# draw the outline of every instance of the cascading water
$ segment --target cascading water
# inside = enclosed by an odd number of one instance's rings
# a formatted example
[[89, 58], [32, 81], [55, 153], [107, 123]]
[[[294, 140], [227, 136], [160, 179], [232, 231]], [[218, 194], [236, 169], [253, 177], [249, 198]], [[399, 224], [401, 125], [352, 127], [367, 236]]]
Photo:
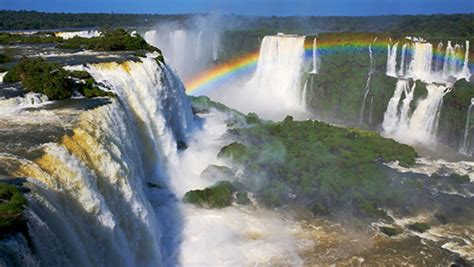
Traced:
[[466, 123], [462, 138], [462, 139], [459, 151], [460, 153], [471, 156], [473, 152], [469, 150], [469, 149], [471, 145], [469, 140], [470, 132], [472, 127], [471, 116], [471, 112], [474, 105], [474, 98], [471, 99], [471, 104], [469, 105], [466, 117]]
[[246, 85], [249, 89], [255, 93], [251, 94], [257, 99], [271, 102], [283, 109], [300, 109], [301, 97], [300, 84], [301, 72], [304, 61], [304, 36], [266, 36], [262, 42], [259, 58], [256, 71], [253, 77]]
[[315, 37], [313, 40], [312, 63], [312, 67], [313, 67], [311, 72], [309, 73], [316, 74], [317, 74], [318, 70], [317, 61], [317, 40]]
[[[86, 70], [97, 80], [111, 88], [118, 95], [111, 103], [88, 111], [82, 112], [70, 131], [57, 143], [40, 144], [42, 155], [32, 161], [12, 154], [0, 154], [0, 162], [9, 169], [12, 176], [28, 177], [32, 191], [28, 196], [28, 208], [26, 217], [35, 254], [44, 266], [103, 266], [107, 265], [128, 266], [146, 266], [175, 265], [178, 260], [176, 251], [180, 241], [180, 221], [176, 198], [168, 188], [167, 159], [177, 152], [177, 141], [186, 141], [187, 134], [193, 128], [193, 115], [182, 84], [167, 66], [159, 64], [150, 56], [140, 62], [104, 63], [78, 67]], [[40, 116], [45, 120], [49, 115], [56, 121], [58, 116], [51, 111], [43, 111], [42, 115], [27, 112], [24, 116]], [[67, 122], [59, 119], [60, 127], [69, 127]]]
[[397, 77], [396, 70], [396, 64], [397, 50], [398, 42], [391, 47], [389, 46], [391, 45], [387, 45], [388, 48], [387, 53], [387, 57], [386, 74], [389, 76]]
[[406, 55], [407, 45], [409, 45], [405, 43], [404, 45], [403, 43], [402, 49], [401, 60], [399, 69], [398, 76], [403, 77], [405, 74], [405, 63]]
[[55, 36], [60, 37], [64, 39], [70, 39], [75, 37], [88, 38], [96, 37], [100, 36], [101, 32], [99, 31], [93, 30], [89, 30], [91, 31], [82, 31], [64, 32], [57, 32], [56, 31]]
[[175, 68], [180, 77], [185, 80], [193, 78], [197, 74], [211, 66], [218, 59], [221, 45], [220, 35], [219, 32], [202, 30], [197, 30], [163, 26], [153, 30], [144, 32], [144, 39], [150, 44], [160, 48], [166, 56], [166, 62]]
[[392, 97], [389, 101], [386, 112], [384, 114], [384, 118], [382, 126], [383, 129], [386, 134], [393, 134], [396, 130], [399, 122], [398, 109], [399, 104], [402, 94], [409, 85], [409, 80], [399, 79], [396, 84], [396, 88]]
[[212, 56], [214, 61], [216, 61], [218, 59], [219, 55], [220, 46], [219, 48], [220, 42], [218, 33], [214, 33], [212, 41]]
[[266, 36], [263, 40], [260, 49], [259, 57], [256, 70], [250, 80], [235, 90], [225, 90], [225, 93], [215, 92], [210, 96], [215, 99], [242, 112], [255, 112], [260, 116], [267, 119], [281, 119], [288, 115], [306, 118], [308, 115], [305, 108], [302, 103], [304, 102], [302, 75], [305, 61], [304, 56], [304, 48], [305, 36], [289, 35], [280, 34], [276, 36]]
[[369, 51], [369, 53], [370, 65], [367, 79], [365, 88], [364, 92], [365, 91], [361, 107], [359, 118], [359, 125], [361, 125], [363, 123], [364, 119], [364, 114], [366, 99], [369, 93], [370, 89], [370, 83], [372, 75], [375, 70], [375, 62], [373, 56], [372, 50], [372, 46], [370, 44], [368, 49]]
[[419, 102], [410, 120], [410, 124], [409, 124], [411, 135], [415, 134], [414, 139], [420, 142], [426, 142], [426, 140], [433, 141], [435, 136], [439, 119], [440, 109], [441, 108], [444, 95], [450, 91], [450, 88], [443, 85], [428, 84], [426, 87], [428, 91], [428, 94], [426, 98]]
[[[397, 72], [394, 66], [396, 66], [396, 44], [392, 47], [388, 46], [387, 59], [387, 75], [399, 78], [394, 94], [389, 102], [384, 116], [384, 120], [382, 126], [384, 133], [394, 137], [401, 141], [412, 143], [429, 143], [435, 141], [435, 136], [437, 128], [440, 110], [442, 105], [443, 97], [450, 89], [456, 80], [463, 79], [469, 80], [471, 75], [468, 67], [469, 61], [469, 42], [466, 40], [464, 62], [460, 63], [455, 57], [461, 53], [461, 46], [457, 45], [453, 46], [450, 40], [447, 42], [444, 59], [442, 63], [434, 56], [432, 44], [420, 39], [416, 39], [412, 38], [412, 50], [410, 62], [407, 67], [407, 52], [409, 44], [405, 43], [402, 47], [401, 57], [401, 61]], [[416, 108], [411, 112], [410, 107], [414, 97], [414, 87], [408, 85], [408, 79], [416, 80], [420, 80], [425, 83], [428, 94], [426, 98], [418, 102]], [[437, 53], [443, 49], [443, 44], [439, 43], [437, 47]], [[400, 107], [398, 106], [404, 94], [403, 103]], [[393, 74], [398, 72], [398, 76]]]

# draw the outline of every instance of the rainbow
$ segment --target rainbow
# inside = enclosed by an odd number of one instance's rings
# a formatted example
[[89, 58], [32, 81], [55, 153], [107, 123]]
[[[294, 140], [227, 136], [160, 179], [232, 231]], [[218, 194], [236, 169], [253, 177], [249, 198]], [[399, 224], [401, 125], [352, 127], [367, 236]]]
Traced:
[[[252, 73], [255, 69], [258, 61], [259, 50], [245, 55], [240, 58], [221, 64], [198, 75], [185, 83], [186, 93], [190, 95], [200, 95], [240, 75]], [[318, 42], [317, 49], [318, 55], [325, 55], [333, 53], [351, 51], [360, 51], [367, 50], [369, 44], [375, 52], [378, 49], [386, 51], [387, 47], [394, 44], [388, 39], [375, 41], [371, 38], [366, 38], [366, 40], [334, 40]], [[305, 42], [305, 57], [309, 58], [312, 57], [313, 49], [312, 39], [308, 38]], [[444, 60], [444, 51], [439, 51], [434, 47], [433, 52], [435, 60]], [[464, 62], [464, 53], [459, 53], [455, 55], [455, 61]], [[412, 53], [413, 48], [407, 46], [407, 52]], [[469, 58], [473, 58], [472, 52]], [[470, 67], [472, 70], [472, 63]]]

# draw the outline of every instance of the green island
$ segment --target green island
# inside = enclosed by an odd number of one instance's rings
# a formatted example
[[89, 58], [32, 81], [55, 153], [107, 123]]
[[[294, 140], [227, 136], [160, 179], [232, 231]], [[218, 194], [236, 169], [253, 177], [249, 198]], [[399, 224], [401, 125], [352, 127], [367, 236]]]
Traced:
[[72, 97], [74, 91], [77, 91], [87, 98], [107, 96], [113, 96], [113, 94], [102, 90], [96, 85], [96, 81], [86, 71], [68, 71], [62, 68], [59, 64], [47, 61], [41, 58], [32, 58], [24, 57], [13, 67], [9, 70], [3, 79], [3, 82], [10, 83], [20, 82], [26, 91], [44, 94], [51, 100], [60, 100]]
[[[249, 114], [252, 123], [247, 123], [243, 126], [236, 126], [227, 132], [233, 141], [219, 150], [218, 157], [229, 161], [234, 168], [245, 170], [241, 180], [246, 192], [252, 192], [260, 203], [269, 207], [297, 206], [306, 208], [317, 215], [329, 215], [333, 213], [329, 207], [345, 207], [355, 210], [358, 214], [375, 218], [386, 218], [386, 214], [380, 207], [394, 205], [403, 201], [403, 194], [399, 191], [386, 186], [389, 181], [388, 175], [384, 169], [383, 163], [398, 161], [400, 165], [408, 167], [415, 163], [416, 151], [411, 147], [381, 136], [377, 133], [358, 129], [336, 127], [322, 122], [310, 120], [304, 121], [295, 121], [289, 116], [280, 122], [268, 122], [260, 120], [255, 114]], [[203, 200], [216, 186], [202, 190], [201, 197], [197, 197], [197, 191], [189, 192], [185, 198], [186, 202], [202, 206]], [[217, 205], [212, 204], [207, 207], [232, 205], [232, 201], [226, 201]], [[200, 106], [205, 101], [199, 97], [192, 100]], [[221, 172], [223, 177], [229, 176], [229, 169]]]

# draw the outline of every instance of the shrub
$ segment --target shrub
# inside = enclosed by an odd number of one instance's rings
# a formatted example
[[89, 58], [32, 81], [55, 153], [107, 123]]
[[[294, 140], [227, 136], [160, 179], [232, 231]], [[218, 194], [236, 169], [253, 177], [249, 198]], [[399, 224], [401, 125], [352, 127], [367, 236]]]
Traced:
[[[4, 77], [2, 81], [6, 83], [21, 82], [23, 86], [27, 91], [44, 94], [51, 100], [59, 100], [71, 97], [74, 90], [78, 91], [86, 97], [107, 96], [112, 96], [113, 94], [104, 91], [100, 89], [95, 85], [95, 81], [87, 72], [81, 71], [73, 71], [69, 72], [65, 70], [58, 64], [47, 61], [41, 58], [31, 58], [23, 57]], [[71, 78], [82, 79], [86, 80], [78, 82]]]
[[21, 230], [22, 227], [24, 227], [24, 222], [21, 214], [25, 205], [26, 205], [26, 200], [22, 194], [15, 186], [6, 184], [0, 183], [0, 235], [7, 234], [11, 232]]

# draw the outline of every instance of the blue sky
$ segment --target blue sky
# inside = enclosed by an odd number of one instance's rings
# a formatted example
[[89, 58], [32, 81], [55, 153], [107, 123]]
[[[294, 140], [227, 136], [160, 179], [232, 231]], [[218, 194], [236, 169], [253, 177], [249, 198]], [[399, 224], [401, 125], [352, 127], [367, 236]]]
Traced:
[[94, 12], [137, 13], [159, 13], [163, 14], [188, 13], [206, 13], [213, 12], [226, 14], [231, 13], [245, 15], [283, 16], [294, 15], [315, 15], [319, 16], [332, 15], [346, 15], [350, 16], [371, 15], [402, 14], [462, 13], [474, 13], [474, 0], [0, 0], [0, 9], [17, 10], [21, 9], [56, 12]]

